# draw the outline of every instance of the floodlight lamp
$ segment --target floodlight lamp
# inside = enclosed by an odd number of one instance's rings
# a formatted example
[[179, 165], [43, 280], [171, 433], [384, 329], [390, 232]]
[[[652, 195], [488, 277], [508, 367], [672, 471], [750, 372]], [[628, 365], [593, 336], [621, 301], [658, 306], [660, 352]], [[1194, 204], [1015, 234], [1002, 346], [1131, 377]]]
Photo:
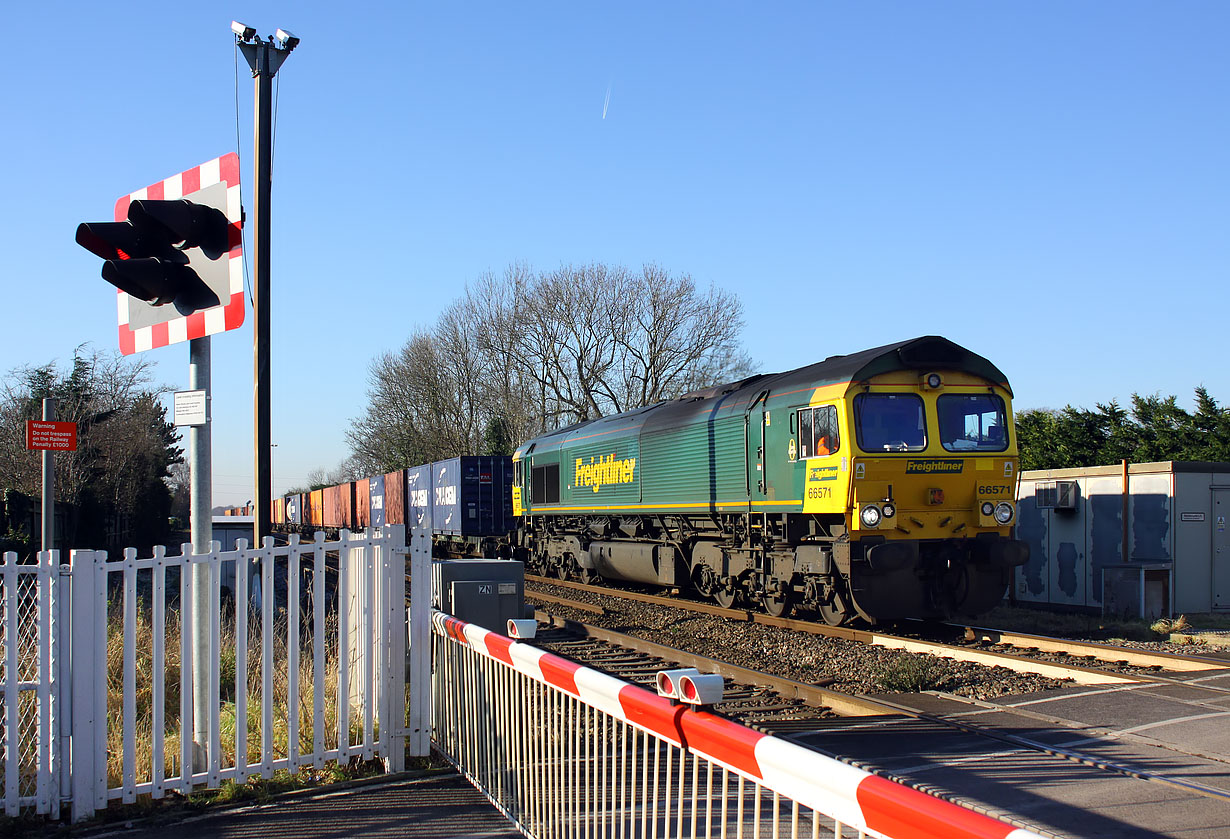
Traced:
[[275, 37], [281, 47], [288, 52], [293, 50], [300, 42], [300, 39], [288, 31], [280, 28], [275, 32]]
[[237, 21], [232, 21], [231, 25], [231, 29], [239, 40], [245, 42], [252, 40], [256, 34], [255, 28]]

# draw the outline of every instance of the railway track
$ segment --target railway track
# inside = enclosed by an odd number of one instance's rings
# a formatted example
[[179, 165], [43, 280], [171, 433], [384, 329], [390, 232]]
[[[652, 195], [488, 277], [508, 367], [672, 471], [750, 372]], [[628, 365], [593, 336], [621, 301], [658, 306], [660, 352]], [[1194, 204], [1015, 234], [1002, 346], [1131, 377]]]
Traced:
[[[947, 640], [939, 641], [924, 637], [922, 625], [908, 636], [772, 616], [748, 610], [729, 608], [679, 598], [628, 591], [527, 575], [526, 582], [583, 591], [599, 597], [612, 597], [831, 638], [835, 638], [912, 653], [929, 654], [1058, 679], [1067, 679], [1079, 684], [1129, 683], [1143, 681], [1172, 682], [1160, 672], [1187, 673], [1230, 668], [1230, 662], [1223, 657], [1185, 655], [1159, 651], [1138, 650], [1103, 644], [959, 625], [941, 625]], [[529, 596], [584, 609], [590, 604], [526, 589]]]

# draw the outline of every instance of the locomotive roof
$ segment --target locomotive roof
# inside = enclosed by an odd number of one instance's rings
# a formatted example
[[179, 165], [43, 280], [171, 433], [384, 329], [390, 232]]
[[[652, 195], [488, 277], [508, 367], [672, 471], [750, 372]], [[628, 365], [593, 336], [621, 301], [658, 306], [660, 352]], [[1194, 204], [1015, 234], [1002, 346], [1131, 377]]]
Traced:
[[1011, 392], [1006, 376], [987, 359], [940, 336], [924, 336], [846, 355], [832, 356], [820, 362], [773, 376], [771, 384], [774, 390], [793, 384], [804, 385], [814, 382], [818, 384], [865, 381], [875, 376], [899, 370], [916, 370], [924, 372], [937, 369], [962, 371], [989, 380]]
[[823, 361], [782, 373], [754, 375], [745, 379], [692, 392], [669, 401], [613, 415], [585, 421], [541, 435], [523, 444], [521, 449], [533, 443], [538, 450], [548, 441], [562, 442], [566, 438], [592, 426], [589, 433], [601, 433], [603, 425], [624, 430], [643, 426], [644, 431], [672, 426], [684, 418], [707, 410], [716, 415], [745, 411], [762, 391], [769, 391], [769, 397], [827, 384], [865, 381], [875, 376], [900, 370], [956, 370], [985, 378], [1011, 392], [1005, 375], [987, 359], [940, 336], [924, 336], [846, 355], [832, 356]]

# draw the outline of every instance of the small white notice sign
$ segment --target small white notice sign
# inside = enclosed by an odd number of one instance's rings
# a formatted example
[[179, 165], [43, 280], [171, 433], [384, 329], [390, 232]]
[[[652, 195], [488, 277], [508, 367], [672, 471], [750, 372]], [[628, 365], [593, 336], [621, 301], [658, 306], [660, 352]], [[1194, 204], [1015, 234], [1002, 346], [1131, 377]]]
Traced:
[[174, 426], [201, 426], [206, 424], [207, 418], [206, 390], [175, 391], [173, 404]]

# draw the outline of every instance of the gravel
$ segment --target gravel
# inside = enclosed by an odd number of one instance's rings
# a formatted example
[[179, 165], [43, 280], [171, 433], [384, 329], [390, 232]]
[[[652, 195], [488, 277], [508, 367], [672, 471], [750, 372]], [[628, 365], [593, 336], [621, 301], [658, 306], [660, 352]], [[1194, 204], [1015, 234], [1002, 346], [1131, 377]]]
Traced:
[[929, 655], [902, 652], [864, 644], [636, 602], [609, 595], [601, 595], [534, 582], [526, 595], [533, 602], [533, 590], [605, 607], [607, 614], [602, 616], [554, 603], [539, 602], [535, 604], [553, 615], [611, 629], [726, 662], [855, 695], [884, 694], [914, 690], [937, 690], [979, 700], [1051, 690], [1071, 682]]

